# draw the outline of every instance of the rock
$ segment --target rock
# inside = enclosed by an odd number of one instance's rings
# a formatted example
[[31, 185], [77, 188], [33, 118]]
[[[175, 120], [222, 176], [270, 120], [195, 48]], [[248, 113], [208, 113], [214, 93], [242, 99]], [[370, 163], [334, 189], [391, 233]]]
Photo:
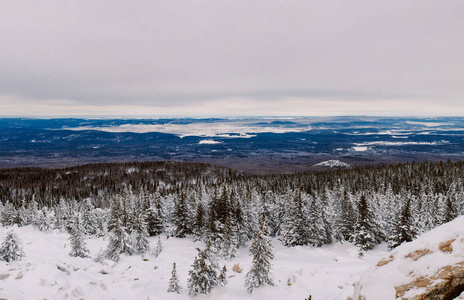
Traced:
[[439, 247], [440, 251], [445, 252], [451, 252], [453, 251], [452, 244], [456, 239], [452, 239], [450, 240], [449, 240], [443, 243], [441, 243]]
[[377, 265], [377, 267], [382, 267], [380, 266], [386, 265], [392, 261], [393, 261], [394, 258], [393, 255], [390, 255], [389, 258], [383, 259], [380, 261], [379, 262]]
[[414, 261], [416, 261], [420, 258], [428, 254], [433, 253], [434, 252], [428, 249], [422, 249], [420, 250], [416, 250], [412, 252], [405, 256], [408, 258], [410, 258]]

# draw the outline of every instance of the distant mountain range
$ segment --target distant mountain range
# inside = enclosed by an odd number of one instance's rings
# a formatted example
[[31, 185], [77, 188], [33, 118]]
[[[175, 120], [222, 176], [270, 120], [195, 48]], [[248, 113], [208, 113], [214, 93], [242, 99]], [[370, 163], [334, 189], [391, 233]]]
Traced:
[[18, 118], [0, 119], [0, 167], [49, 166], [67, 166], [94, 162], [172, 160], [187, 161], [203, 161], [258, 173], [301, 171], [335, 166], [317, 163], [329, 160], [335, 160], [352, 165], [378, 164], [430, 160], [461, 160], [464, 155], [464, 117], [418, 118], [342, 117], [310, 117], [284, 118], [270, 117], [266, 118], [153, 119], [26, 119]]

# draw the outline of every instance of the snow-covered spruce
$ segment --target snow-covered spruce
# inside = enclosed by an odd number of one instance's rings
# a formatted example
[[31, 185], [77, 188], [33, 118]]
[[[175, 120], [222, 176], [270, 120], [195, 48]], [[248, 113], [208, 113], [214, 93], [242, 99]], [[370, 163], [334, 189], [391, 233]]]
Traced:
[[208, 240], [206, 243], [206, 248], [203, 250], [196, 248], [198, 252], [197, 256], [196, 256], [192, 265], [193, 269], [189, 271], [188, 286], [189, 291], [189, 295], [195, 296], [201, 293], [204, 294], [209, 294], [214, 286], [218, 285], [218, 267], [217, 263], [212, 254], [210, 249], [211, 245]]
[[227, 285], [228, 281], [227, 280], [227, 269], [225, 265], [224, 265], [218, 277], [218, 284], [223, 287]]
[[125, 254], [132, 255], [134, 252], [130, 236], [127, 232], [125, 227], [121, 225], [119, 218], [115, 220], [114, 226], [111, 232], [111, 235], [108, 247], [105, 253], [105, 257], [109, 259], [117, 262], [120, 258], [120, 254]]
[[158, 239], [156, 247], [155, 247], [151, 253], [151, 255], [155, 257], [155, 258], [159, 256], [161, 253], [163, 249], [163, 247], [160, 236], [158, 236]]
[[25, 253], [24, 253], [22, 244], [17, 235], [12, 232], [9, 232], [0, 247], [0, 260], [2, 260], [8, 262], [17, 260], [21, 260], [21, 258], [25, 256]]
[[270, 276], [271, 262], [274, 257], [272, 250], [272, 246], [270, 238], [267, 236], [268, 232], [268, 225], [265, 217], [263, 216], [260, 227], [256, 232], [253, 238], [251, 248], [250, 246], [250, 251], [253, 256], [252, 264], [251, 268], [245, 277], [245, 287], [250, 294], [256, 288], [266, 284], [273, 285], [273, 281]]
[[149, 248], [148, 234], [145, 222], [145, 218], [144, 214], [140, 213], [134, 218], [133, 217], [132, 226], [132, 231], [133, 247], [135, 252], [138, 253], [145, 253]]
[[89, 251], [87, 247], [86, 246], [86, 237], [82, 230], [82, 226], [81, 228], [79, 221], [78, 223], [77, 221], [70, 233], [71, 250], [69, 254], [70, 256], [77, 257], [89, 257]]
[[177, 275], [176, 264], [174, 261], [170, 280], [169, 281], [169, 285], [167, 291], [168, 292], [174, 292], [179, 294], [181, 290], [181, 288], [179, 285], [179, 279]]

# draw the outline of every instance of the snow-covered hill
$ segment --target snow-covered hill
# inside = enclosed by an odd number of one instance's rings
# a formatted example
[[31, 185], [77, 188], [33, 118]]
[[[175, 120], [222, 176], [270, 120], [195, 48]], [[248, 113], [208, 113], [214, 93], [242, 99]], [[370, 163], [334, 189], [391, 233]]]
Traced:
[[[360, 281], [357, 283], [353, 299], [379, 300], [402, 299], [464, 299], [464, 294], [457, 298], [464, 290], [464, 215], [450, 222], [434, 229], [424, 234], [414, 241], [400, 245], [362, 275]], [[430, 297], [433, 295], [437, 296], [437, 298]]]
[[328, 160], [316, 164], [313, 166], [317, 167], [334, 168], [347, 168], [351, 166], [352, 165], [343, 162], [339, 160]]
[[[122, 256], [118, 263], [107, 260], [96, 262], [91, 258], [69, 257], [70, 245], [67, 233], [56, 230], [48, 232], [36, 231], [31, 225], [13, 229], [23, 243], [26, 255], [22, 260], [8, 263], [0, 260], [0, 297], [8, 299], [176, 299], [191, 299], [188, 294], [187, 283], [188, 274], [196, 254], [196, 247], [202, 248], [203, 244], [199, 242], [195, 243], [189, 238], [168, 238], [162, 235], [163, 251], [158, 258], [147, 256], [145, 261], [141, 255]], [[275, 256], [272, 270], [275, 286], [259, 287], [249, 294], [244, 287], [244, 278], [251, 265], [251, 258], [248, 248], [240, 248], [236, 258], [231, 261], [220, 260], [218, 264], [227, 266], [229, 284], [225, 287], [215, 287], [210, 295], [200, 295], [195, 299], [304, 299], [312, 295], [313, 299], [344, 299], [353, 294], [353, 285], [365, 269], [387, 253], [386, 248], [381, 246], [374, 250], [366, 253], [363, 259], [358, 258], [358, 249], [350, 244], [337, 244], [316, 248], [300, 246], [288, 248], [275, 239], [273, 243]], [[181, 295], [167, 292], [173, 262], [177, 262], [177, 271], [182, 289]], [[101, 249], [105, 249], [108, 242], [100, 238], [93, 238], [87, 241], [91, 256], [95, 258]], [[12, 228], [0, 227], [0, 242]], [[233, 272], [232, 267], [238, 263], [243, 270], [242, 274]], [[153, 237], [149, 239], [153, 248], [156, 244], [157, 238]]]

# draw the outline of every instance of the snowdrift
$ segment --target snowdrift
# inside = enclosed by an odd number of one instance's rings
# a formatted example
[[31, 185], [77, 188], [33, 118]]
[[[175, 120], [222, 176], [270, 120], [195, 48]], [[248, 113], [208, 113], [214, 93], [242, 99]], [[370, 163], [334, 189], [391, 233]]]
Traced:
[[408, 299], [464, 299], [464, 293], [460, 296], [464, 289], [464, 216], [460, 217], [429, 232], [424, 234], [414, 241], [403, 244], [395, 249], [376, 264], [363, 273], [355, 288], [353, 299], [357, 300]]

